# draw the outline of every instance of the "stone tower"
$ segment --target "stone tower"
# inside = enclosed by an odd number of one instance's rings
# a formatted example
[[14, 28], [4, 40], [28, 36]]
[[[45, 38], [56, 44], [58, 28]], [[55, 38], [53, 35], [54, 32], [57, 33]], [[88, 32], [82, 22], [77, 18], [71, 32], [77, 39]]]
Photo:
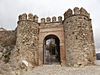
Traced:
[[95, 59], [95, 50], [93, 36], [92, 26], [90, 16], [88, 12], [83, 8], [80, 8], [80, 9], [77, 7], [75, 7], [73, 11], [70, 9], [67, 10], [64, 14], [64, 31], [65, 43], [66, 59], [66, 64], [69, 66], [81, 66], [91, 64], [93, 64]]
[[26, 15], [28, 14], [23, 14], [19, 16], [19, 19], [17, 28], [17, 32], [16, 36], [17, 36], [16, 42], [16, 46], [15, 51], [16, 49], [14, 56], [16, 57], [14, 58], [16, 62], [20, 67], [24, 62], [25, 66], [31, 67], [29, 66], [33, 67], [37, 65], [38, 65], [38, 39], [39, 41], [38, 37], [39, 31], [38, 33], [39, 29], [39, 26], [37, 22], [38, 22], [38, 17], [36, 15], [34, 16], [31, 14]]

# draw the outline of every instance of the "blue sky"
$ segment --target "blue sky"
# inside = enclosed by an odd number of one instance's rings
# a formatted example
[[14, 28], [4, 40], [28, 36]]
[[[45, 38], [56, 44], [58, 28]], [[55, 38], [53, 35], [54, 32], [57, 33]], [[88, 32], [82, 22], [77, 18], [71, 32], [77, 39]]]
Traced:
[[69, 8], [73, 8], [72, 9], [75, 7], [84, 7], [90, 14], [92, 21], [93, 29], [94, 33], [94, 37], [96, 46], [96, 50], [99, 51], [100, 51], [100, 20], [99, 22], [100, 18], [100, 0], [0, 0], [0, 27], [3, 27], [7, 29], [15, 29], [17, 25], [17, 23], [18, 19], [17, 21], [18, 15], [19, 15], [23, 13], [33, 13], [34, 16], [35, 14], [39, 16], [39, 19], [43, 17], [46, 17], [51, 16], [49, 17], [56, 16], [63, 16], [64, 12]]

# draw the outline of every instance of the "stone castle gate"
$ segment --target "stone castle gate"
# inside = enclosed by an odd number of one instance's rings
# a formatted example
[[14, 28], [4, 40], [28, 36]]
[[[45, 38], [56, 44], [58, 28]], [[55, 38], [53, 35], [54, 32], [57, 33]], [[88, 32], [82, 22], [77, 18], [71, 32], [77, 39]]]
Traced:
[[17, 34], [15, 35], [17, 36], [16, 43], [16, 51], [18, 51], [19, 55], [17, 56], [16, 54], [16, 62], [20, 62], [20, 61], [24, 60], [30, 63], [34, 66], [46, 64], [58, 64], [70, 66], [83, 66], [91, 64], [94, 64], [94, 62], [96, 58], [95, 51], [95, 47], [93, 37], [93, 33], [91, 20], [90, 15], [84, 8], [81, 8], [75, 7], [73, 10], [69, 9], [64, 13], [64, 17], [63, 21], [61, 16], [58, 17], [58, 20], [56, 20], [56, 16], [52, 17], [52, 22], [50, 17], [44, 18], [41, 19], [41, 22], [38, 22], [38, 18], [36, 15], [28, 14], [23, 14], [19, 16], [18, 26], [16, 30]]
[[[58, 48], [59, 50], [58, 55], [59, 53], [58, 59], [59, 57], [59, 61], [61, 64], [65, 64], [65, 56], [64, 43], [64, 38], [63, 25], [61, 23], [57, 22], [55, 23], [47, 23], [44, 25], [41, 24], [40, 26], [39, 39], [39, 53], [40, 57], [39, 55], [40, 61], [39, 59], [40, 64], [45, 64], [46, 60], [45, 62], [45, 45], [44, 47], [46, 40], [47, 39], [54, 38], [55, 40], [59, 39], [59, 48]], [[52, 61], [51, 62], [52, 64]]]

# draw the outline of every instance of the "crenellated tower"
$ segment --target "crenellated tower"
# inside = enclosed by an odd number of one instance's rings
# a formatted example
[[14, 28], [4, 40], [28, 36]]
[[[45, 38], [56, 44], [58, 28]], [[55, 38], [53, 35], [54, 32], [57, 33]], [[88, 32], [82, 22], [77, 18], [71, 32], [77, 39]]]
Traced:
[[[33, 67], [37, 65], [38, 65], [39, 62], [37, 61], [39, 60], [38, 57], [38, 46], [39, 34], [39, 30], [38, 17], [36, 15], [34, 16], [30, 13], [31, 14], [26, 15], [28, 14], [23, 14], [19, 16], [19, 19], [17, 29], [17, 33], [16, 37], [17, 35], [16, 46], [16, 52], [18, 52], [18, 54], [14, 57], [16, 57], [15, 61], [17, 61], [17, 64], [20, 65], [24, 64], [29, 67]], [[27, 64], [25, 64], [26, 61]]]
[[80, 8], [80, 9], [77, 7], [76, 6], [73, 10], [69, 9], [64, 13], [64, 34], [65, 42], [66, 58], [66, 64], [69, 66], [82, 66], [90, 64], [93, 64], [95, 60], [95, 49], [93, 37], [93, 33], [92, 26], [91, 22], [90, 15], [84, 8]]

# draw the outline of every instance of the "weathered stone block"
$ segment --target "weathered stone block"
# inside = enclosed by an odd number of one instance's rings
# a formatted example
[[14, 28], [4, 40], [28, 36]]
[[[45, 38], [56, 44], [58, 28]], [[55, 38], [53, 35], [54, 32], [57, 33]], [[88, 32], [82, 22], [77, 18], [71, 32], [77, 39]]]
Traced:
[[51, 22], [51, 18], [49, 17], [46, 18], [47, 23], [50, 23]]
[[82, 7], [80, 10], [80, 15], [82, 15], [86, 16], [90, 18], [90, 14]]
[[73, 13], [71, 9], [68, 9], [64, 14], [64, 19], [65, 19], [73, 15]]
[[45, 23], [45, 18], [41, 18], [41, 23]]
[[25, 13], [19, 16], [19, 21], [23, 20], [27, 20], [27, 14]]
[[74, 10], [74, 14], [76, 15], [80, 14], [80, 11], [78, 7], [75, 7]]
[[28, 20], [33, 21], [34, 21], [33, 15], [34, 14], [30, 13], [28, 15]]
[[54, 17], [56, 16], [52, 17], [52, 22], [56, 22], [56, 17]]
[[62, 22], [62, 16], [59, 16], [58, 18], [58, 22]]
[[33, 20], [34, 18], [34, 22], [38, 23], [38, 16], [36, 15], [34, 15]]

